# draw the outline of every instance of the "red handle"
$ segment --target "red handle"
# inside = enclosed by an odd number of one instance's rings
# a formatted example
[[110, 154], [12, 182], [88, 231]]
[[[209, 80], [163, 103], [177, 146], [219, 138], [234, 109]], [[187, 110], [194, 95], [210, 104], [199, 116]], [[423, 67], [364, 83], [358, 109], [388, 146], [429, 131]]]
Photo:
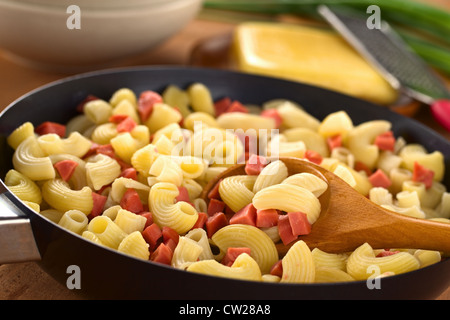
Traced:
[[434, 117], [446, 130], [450, 131], [450, 100], [440, 99], [441, 100], [436, 100], [431, 106], [431, 110]]

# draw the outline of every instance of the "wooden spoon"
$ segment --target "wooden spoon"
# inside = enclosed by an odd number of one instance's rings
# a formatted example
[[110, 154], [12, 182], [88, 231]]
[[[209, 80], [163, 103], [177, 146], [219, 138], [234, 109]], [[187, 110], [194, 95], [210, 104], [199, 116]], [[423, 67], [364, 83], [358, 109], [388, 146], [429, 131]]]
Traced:
[[[295, 158], [280, 158], [287, 166], [289, 175], [302, 172], [308, 172], [316, 175], [328, 183], [328, 189], [319, 198], [321, 205], [321, 214], [312, 227], [311, 233], [297, 238], [306, 242], [311, 249], [317, 248], [330, 253], [336, 253], [352, 251], [367, 241], [374, 249], [399, 248], [406, 248], [436, 250], [450, 253], [450, 224], [415, 218], [400, 214], [381, 207], [362, 195], [336, 175], [325, 169], [308, 161]], [[208, 202], [208, 193], [220, 179], [231, 176], [245, 174], [245, 164], [238, 164], [228, 169], [208, 183], [202, 194], [202, 198]], [[294, 242], [286, 246], [281, 243], [276, 245], [280, 255], [284, 255]]]

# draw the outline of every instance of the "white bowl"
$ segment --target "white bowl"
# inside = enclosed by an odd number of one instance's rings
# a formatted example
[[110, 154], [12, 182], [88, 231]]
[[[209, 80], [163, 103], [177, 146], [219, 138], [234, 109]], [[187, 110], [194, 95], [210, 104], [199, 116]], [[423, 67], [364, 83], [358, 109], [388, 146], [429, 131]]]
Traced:
[[[107, 0], [90, 1], [96, 8], [79, 5], [80, 13], [80, 29], [69, 29], [67, 24], [74, 12], [67, 13], [68, 1], [60, 1], [54, 5], [52, 0], [0, 0], [0, 47], [12, 57], [39, 67], [64, 70], [98, 66], [106, 66], [110, 64], [146, 51], [160, 44], [182, 29], [185, 25], [195, 17], [202, 5], [202, 0], [137, 0], [129, 1], [130, 5], [124, 6], [124, 1], [116, 0], [109, 0], [116, 6], [101, 7]], [[89, 1], [85, 0], [81, 3], [87, 4]]]

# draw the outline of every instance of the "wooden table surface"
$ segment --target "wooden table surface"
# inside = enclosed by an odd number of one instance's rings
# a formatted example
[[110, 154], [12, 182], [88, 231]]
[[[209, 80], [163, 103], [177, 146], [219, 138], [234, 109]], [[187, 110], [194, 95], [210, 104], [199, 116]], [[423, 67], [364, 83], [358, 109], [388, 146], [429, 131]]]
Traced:
[[[35, 262], [24, 262], [26, 263], [8, 264], [0, 265], [0, 300], [72, 300], [81, 299], [77, 294], [57, 282], [41, 270]], [[180, 32], [161, 46], [150, 52], [121, 63], [119, 66], [149, 65], [167, 64], [165, 65], [190, 65], [192, 53], [197, 45], [215, 37], [230, 34], [235, 25], [228, 22], [207, 20], [200, 17], [189, 24]], [[67, 74], [52, 72], [47, 72], [30, 68], [11, 61], [6, 57], [5, 53], [0, 50], [0, 68], [1, 72], [0, 83], [0, 110], [20, 96], [37, 87], [67, 76]], [[434, 128], [450, 140], [450, 134], [439, 127], [430, 116], [426, 108], [420, 110], [415, 117], [426, 124]], [[439, 296], [437, 300], [450, 300], [450, 288]]]

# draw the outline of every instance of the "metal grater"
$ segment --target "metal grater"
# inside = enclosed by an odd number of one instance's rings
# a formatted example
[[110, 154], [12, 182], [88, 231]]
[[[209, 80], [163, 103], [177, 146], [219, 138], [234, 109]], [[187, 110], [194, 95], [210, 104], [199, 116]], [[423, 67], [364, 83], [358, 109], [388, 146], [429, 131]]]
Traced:
[[360, 15], [342, 8], [337, 8], [321, 5], [318, 9], [319, 13], [370, 63], [375, 67], [394, 88], [407, 95], [417, 100], [427, 104], [431, 104], [438, 99], [450, 98], [450, 93], [442, 81], [416, 54], [412, 52], [404, 41], [394, 31], [387, 22], [381, 20], [380, 29], [369, 29], [366, 24], [368, 16]]

